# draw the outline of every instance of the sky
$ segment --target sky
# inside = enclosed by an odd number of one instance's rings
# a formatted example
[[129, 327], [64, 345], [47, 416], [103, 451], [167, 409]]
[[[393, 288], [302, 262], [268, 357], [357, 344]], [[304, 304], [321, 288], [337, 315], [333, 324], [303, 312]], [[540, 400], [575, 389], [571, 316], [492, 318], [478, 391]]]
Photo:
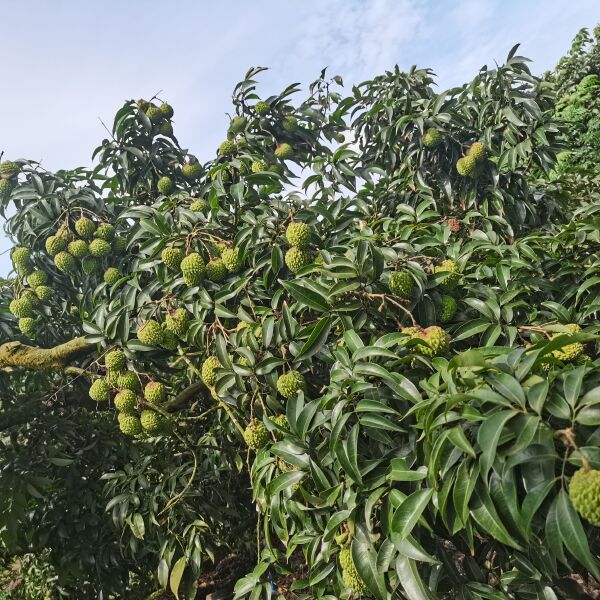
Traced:
[[[259, 94], [266, 97], [295, 82], [306, 84], [317, 78], [322, 68], [327, 66], [329, 75], [340, 74], [347, 88], [397, 65], [401, 68], [430, 67], [437, 73], [440, 90], [471, 80], [481, 66], [501, 63], [514, 43], [522, 43], [519, 53], [533, 59], [533, 72], [540, 73], [553, 67], [568, 48], [577, 30], [600, 23], [600, 0], [268, 0], [171, 0], [105, 0], [98, 2], [75, 0], [22, 0], [10, 2], [0, 0], [2, 26], [0, 53], [5, 65], [0, 101], [0, 149], [5, 159], [26, 158], [40, 161], [45, 168], [53, 170], [91, 164], [91, 153], [106, 135], [102, 121], [110, 127], [114, 113], [126, 99], [152, 96], [158, 92], [175, 107], [174, 128], [180, 143], [202, 161], [212, 157], [226, 130], [232, 89], [252, 65], [271, 68], [260, 76]], [[11, 264], [6, 252], [0, 256], [0, 275], [7, 275]], [[11, 244], [0, 234], [0, 253]]]

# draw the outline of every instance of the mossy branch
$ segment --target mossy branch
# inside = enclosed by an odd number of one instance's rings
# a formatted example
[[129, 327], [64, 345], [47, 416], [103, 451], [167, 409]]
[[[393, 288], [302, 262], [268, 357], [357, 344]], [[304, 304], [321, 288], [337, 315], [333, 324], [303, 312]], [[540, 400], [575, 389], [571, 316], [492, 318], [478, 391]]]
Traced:
[[64, 370], [78, 356], [89, 353], [95, 350], [95, 346], [87, 343], [82, 336], [51, 348], [41, 348], [28, 345], [18, 341], [7, 342], [0, 347], [0, 368], [21, 368], [33, 370]]

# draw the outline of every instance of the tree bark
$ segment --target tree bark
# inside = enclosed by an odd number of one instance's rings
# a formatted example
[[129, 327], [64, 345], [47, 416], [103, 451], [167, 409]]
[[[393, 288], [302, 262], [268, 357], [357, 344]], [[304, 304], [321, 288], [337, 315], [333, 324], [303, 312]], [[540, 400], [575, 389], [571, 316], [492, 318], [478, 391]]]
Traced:
[[95, 350], [95, 345], [86, 343], [83, 337], [78, 337], [52, 348], [45, 349], [27, 345], [17, 341], [8, 342], [0, 346], [0, 368], [21, 368], [33, 370], [62, 370], [70, 364], [73, 359], [80, 355], [86, 354]]

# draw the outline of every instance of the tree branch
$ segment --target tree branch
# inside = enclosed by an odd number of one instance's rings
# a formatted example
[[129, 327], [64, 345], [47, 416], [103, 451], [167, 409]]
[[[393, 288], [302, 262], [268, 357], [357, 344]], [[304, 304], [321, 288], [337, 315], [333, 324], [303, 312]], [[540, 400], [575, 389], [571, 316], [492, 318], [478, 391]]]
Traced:
[[63, 370], [76, 356], [89, 353], [95, 350], [95, 346], [87, 343], [83, 337], [78, 337], [52, 348], [40, 348], [24, 344], [18, 341], [7, 342], [0, 347], [0, 368], [17, 367], [34, 370], [42, 370], [46, 369]]

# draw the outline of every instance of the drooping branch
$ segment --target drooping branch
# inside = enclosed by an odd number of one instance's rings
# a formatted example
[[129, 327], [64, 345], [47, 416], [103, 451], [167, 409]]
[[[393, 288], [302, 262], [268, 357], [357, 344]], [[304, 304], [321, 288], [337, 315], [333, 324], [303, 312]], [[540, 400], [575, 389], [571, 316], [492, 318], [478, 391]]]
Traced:
[[95, 346], [87, 343], [83, 337], [78, 337], [49, 349], [30, 346], [18, 341], [7, 342], [0, 347], [0, 368], [21, 368], [33, 370], [43, 370], [48, 369], [61, 370], [68, 366], [76, 357], [93, 351]]

